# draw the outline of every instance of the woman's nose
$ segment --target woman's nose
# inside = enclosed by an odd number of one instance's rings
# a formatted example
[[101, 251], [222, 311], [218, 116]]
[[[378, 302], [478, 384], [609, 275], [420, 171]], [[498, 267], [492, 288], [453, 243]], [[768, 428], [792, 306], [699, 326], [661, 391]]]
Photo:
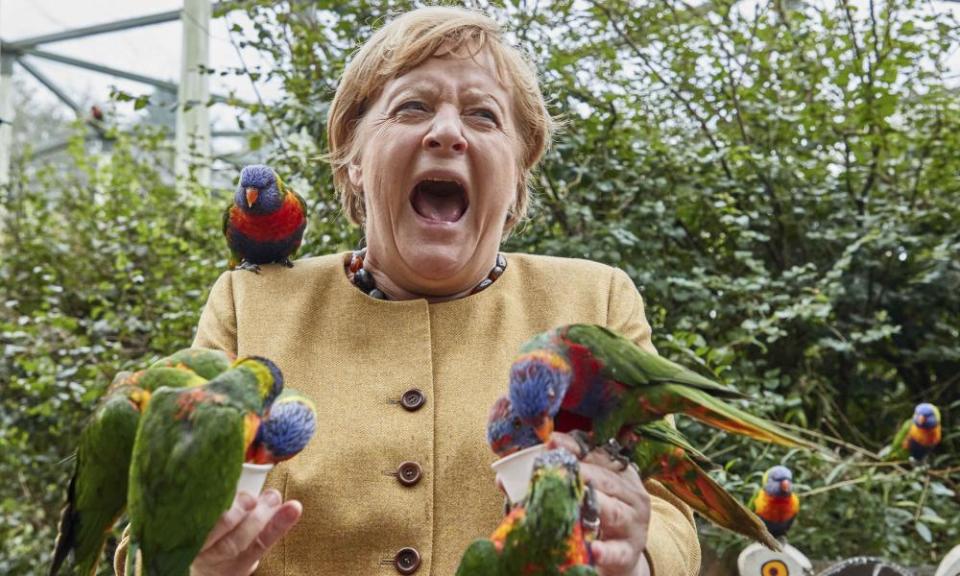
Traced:
[[468, 145], [463, 133], [462, 125], [458, 110], [454, 107], [444, 106], [434, 116], [433, 124], [423, 140], [424, 149], [435, 152], [463, 153], [467, 150]]

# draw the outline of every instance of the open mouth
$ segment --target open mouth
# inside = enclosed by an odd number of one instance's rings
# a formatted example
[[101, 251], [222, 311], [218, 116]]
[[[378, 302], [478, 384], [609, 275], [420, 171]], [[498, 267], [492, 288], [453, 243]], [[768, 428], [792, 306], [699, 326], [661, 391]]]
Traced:
[[468, 209], [468, 201], [465, 188], [458, 182], [451, 180], [424, 179], [415, 186], [411, 195], [411, 203], [415, 211], [424, 218], [432, 221], [452, 223], [458, 221]]

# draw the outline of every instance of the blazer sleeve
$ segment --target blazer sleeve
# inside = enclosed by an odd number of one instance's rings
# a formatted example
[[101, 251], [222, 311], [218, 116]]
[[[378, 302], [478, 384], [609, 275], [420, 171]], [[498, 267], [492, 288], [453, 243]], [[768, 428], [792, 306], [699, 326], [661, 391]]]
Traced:
[[211, 348], [237, 354], [237, 322], [232, 271], [222, 273], [212, 287], [201, 316], [193, 343], [193, 347]]
[[[645, 553], [653, 576], [697, 576], [700, 567], [701, 553], [695, 523], [691, 510], [656, 481], [648, 480], [644, 482], [651, 498], [651, 516]], [[652, 331], [645, 314], [643, 299], [629, 276], [620, 269], [616, 269], [611, 280], [610, 299], [608, 306], [608, 327], [650, 352], [657, 353], [651, 339]]]

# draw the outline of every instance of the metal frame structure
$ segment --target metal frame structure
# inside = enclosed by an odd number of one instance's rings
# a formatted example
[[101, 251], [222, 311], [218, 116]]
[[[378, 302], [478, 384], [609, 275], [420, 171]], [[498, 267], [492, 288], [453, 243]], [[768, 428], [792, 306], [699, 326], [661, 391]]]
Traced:
[[[0, 40], [0, 186], [8, 183], [12, 138], [11, 124], [14, 116], [11, 81], [14, 64], [18, 65], [82, 118], [87, 115], [72, 98], [53, 81], [30, 63], [33, 58], [60, 63], [148, 85], [177, 96], [177, 111], [174, 172], [181, 187], [188, 178], [203, 185], [210, 184], [211, 134], [207, 102], [228, 102], [226, 97], [209, 94], [209, 76], [202, 71], [209, 69], [209, 26], [213, 5], [207, 0], [184, 0], [184, 7], [180, 9], [11, 41]], [[181, 71], [179, 84], [43, 50], [42, 45], [175, 21], [183, 21]], [[105, 137], [103, 126], [95, 119], [86, 119], [87, 123], [100, 139]], [[40, 149], [45, 153], [62, 149], [66, 144], [58, 143]], [[221, 134], [236, 135], [235, 131]]]

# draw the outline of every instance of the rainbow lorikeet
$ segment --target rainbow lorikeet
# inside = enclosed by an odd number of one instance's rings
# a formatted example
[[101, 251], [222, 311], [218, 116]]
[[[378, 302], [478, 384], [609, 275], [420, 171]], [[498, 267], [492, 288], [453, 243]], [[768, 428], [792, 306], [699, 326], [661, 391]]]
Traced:
[[792, 473], [790, 469], [782, 465], [778, 465], [771, 468], [764, 473], [761, 487], [750, 501], [750, 505], [765, 524], [770, 533], [777, 538], [783, 538], [793, 523], [800, 508], [799, 498], [792, 490]]
[[203, 385], [188, 389], [161, 388], [154, 393], [140, 423], [134, 446], [128, 493], [129, 543], [126, 570], [128, 576], [135, 575], [138, 551], [141, 557], [145, 576], [187, 576], [192, 562], [200, 550], [209, 532], [233, 501], [245, 454], [256, 433], [261, 418], [282, 390], [283, 380], [279, 367], [261, 356], [237, 359], [231, 368]]
[[913, 416], [903, 423], [892, 443], [886, 456], [887, 460], [904, 460], [908, 458], [918, 462], [925, 459], [941, 441], [942, 435], [940, 412], [935, 405], [928, 403], [921, 403], [916, 406]]
[[584, 535], [580, 514], [587, 491], [579, 475], [579, 463], [571, 453], [561, 448], [543, 453], [535, 461], [527, 499], [512, 509], [489, 539], [477, 539], [466, 550], [456, 573], [457, 576], [595, 576], [588, 540]]
[[155, 362], [150, 368], [163, 367], [175, 367], [187, 369], [208, 380], [217, 376], [228, 369], [236, 359], [235, 355], [220, 350], [201, 348], [187, 348], [176, 352]]
[[277, 463], [293, 457], [305, 448], [315, 433], [317, 421], [316, 407], [312, 401], [301, 394], [289, 388], [285, 388], [270, 408], [269, 414], [262, 420], [254, 440], [247, 452], [246, 461], [259, 464]]
[[[655, 479], [687, 505], [719, 526], [759, 541], [771, 548], [778, 549], [779, 545], [766, 529], [762, 521], [728, 492], [697, 464], [696, 460], [706, 462], [707, 458], [698, 451], [666, 420], [657, 420], [634, 428], [620, 439], [625, 445], [634, 446], [629, 458], [637, 465], [641, 477]], [[488, 442], [495, 453], [502, 457], [540, 443], [533, 429], [514, 413], [507, 397], [501, 397], [494, 403], [488, 422]]]
[[714, 427], [760, 440], [792, 447], [814, 447], [814, 445], [786, 432], [772, 422], [750, 414], [723, 400], [743, 397], [736, 390], [710, 380], [655, 354], [645, 351], [632, 342], [601, 326], [573, 324], [538, 334], [522, 346], [520, 354], [511, 367], [509, 393], [513, 408], [523, 421], [531, 424], [539, 437], [545, 441], [556, 427], [581, 430], [589, 434], [592, 445], [605, 445], [619, 438], [622, 430], [659, 419], [668, 414], [683, 413]]
[[273, 169], [263, 165], [249, 165], [242, 169], [238, 185], [232, 202], [223, 213], [223, 229], [231, 255], [228, 267], [259, 272], [259, 264], [278, 263], [292, 268], [290, 259], [300, 247], [307, 222], [307, 210], [305, 200], [283, 182]]
[[163, 385], [174, 387], [199, 386], [207, 381], [190, 371], [172, 368], [119, 373], [114, 380], [81, 431], [78, 447], [76, 451], [74, 471], [68, 486], [66, 503], [61, 513], [53, 557], [49, 574], [56, 576], [72, 549], [77, 573], [86, 576], [96, 573], [106, 539], [126, 506], [129, 470], [138, 423], [149, 402], [152, 391]]

